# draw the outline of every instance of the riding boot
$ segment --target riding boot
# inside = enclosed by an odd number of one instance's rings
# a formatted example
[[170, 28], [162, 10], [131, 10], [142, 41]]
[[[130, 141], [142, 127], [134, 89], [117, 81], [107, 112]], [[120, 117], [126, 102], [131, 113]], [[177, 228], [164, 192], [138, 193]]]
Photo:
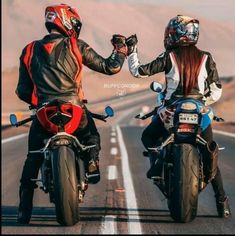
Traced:
[[98, 154], [100, 152], [95, 148], [91, 148], [88, 152], [87, 154], [87, 158], [85, 160], [85, 165], [86, 175], [88, 179], [88, 183], [95, 184], [99, 182], [100, 180], [99, 160]]
[[19, 193], [20, 201], [18, 211], [17, 222], [20, 223], [24, 224], [28, 224], [30, 220], [32, 211], [33, 203], [34, 188], [28, 188], [20, 186]]
[[217, 210], [219, 217], [226, 218], [230, 217], [231, 215], [231, 211], [229, 205], [228, 197], [225, 197], [224, 200], [220, 201], [219, 198], [217, 201], [216, 199], [216, 204]]
[[219, 217], [227, 218], [231, 215], [231, 211], [229, 205], [228, 198], [225, 193], [223, 186], [222, 176], [221, 175], [219, 167], [217, 167], [217, 172], [215, 176], [212, 180], [211, 183], [215, 194], [216, 202], [216, 206]]
[[156, 152], [150, 151], [149, 150], [150, 167], [150, 168], [147, 172], [146, 176], [150, 179], [155, 178], [160, 178], [162, 177], [163, 161], [163, 160], [160, 154]]
[[32, 179], [36, 179], [38, 175], [38, 172], [43, 160], [43, 156], [39, 155], [32, 154], [28, 154], [25, 162], [24, 165], [20, 182], [21, 182], [21, 184], [19, 190], [19, 195], [20, 201], [18, 211], [18, 216], [17, 220], [19, 223], [23, 223], [25, 224], [29, 223], [31, 216], [33, 204], [33, 201], [34, 189], [37, 188], [37, 184], [34, 182], [30, 180]]

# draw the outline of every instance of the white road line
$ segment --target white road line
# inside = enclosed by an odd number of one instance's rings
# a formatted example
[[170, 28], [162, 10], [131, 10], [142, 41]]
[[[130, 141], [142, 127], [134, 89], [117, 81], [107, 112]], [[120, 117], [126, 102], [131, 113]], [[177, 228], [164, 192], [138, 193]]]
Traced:
[[110, 140], [111, 143], [116, 143], [116, 138], [112, 137]]
[[113, 180], [117, 179], [117, 167], [114, 165], [110, 165], [108, 168], [108, 178], [109, 180]]
[[115, 134], [117, 133], [113, 132], [112, 131], [111, 136], [115, 137], [117, 135]]
[[115, 132], [116, 130], [116, 128], [114, 127], [112, 127], [112, 132]]
[[28, 136], [28, 133], [24, 133], [19, 135], [18, 135], [8, 138], [2, 140], [2, 144], [8, 143], [9, 142], [14, 141], [18, 139], [24, 138], [24, 137]]
[[113, 155], [117, 155], [118, 153], [118, 149], [116, 147], [112, 147], [110, 152], [112, 156]]
[[102, 223], [101, 227], [100, 234], [107, 234], [105, 235], [117, 234], [117, 228], [116, 217], [112, 215], [107, 215], [104, 217], [104, 221]]
[[118, 139], [120, 147], [122, 163], [122, 169], [124, 184], [126, 196], [126, 200], [128, 212], [128, 217], [129, 221], [128, 226], [128, 230], [129, 234], [142, 234], [142, 231], [139, 219], [139, 215], [138, 213], [136, 197], [130, 170], [129, 164], [128, 155], [120, 127], [118, 125], [116, 126], [118, 137]]
[[226, 136], [235, 138], [235, 133], [232, 133], [218, 130], [213, 129], [213, 132], [218, 134], [225, 135]]

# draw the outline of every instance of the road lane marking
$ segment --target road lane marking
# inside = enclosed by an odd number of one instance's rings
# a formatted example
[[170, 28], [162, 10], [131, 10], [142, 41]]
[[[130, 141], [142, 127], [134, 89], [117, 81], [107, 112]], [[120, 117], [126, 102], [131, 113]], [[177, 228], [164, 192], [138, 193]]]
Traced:
[[111, 143], [116, 143], [116, 138], [112, 137], [110, 140]]
[[109, 180], [113, 180], [117, 179], [117, 167], [115, 165], [112, 165], [108, 166], [108, 178]]
[[226, 131], [217, 130], [213, 129], [213, 132], [218, 134], [225, 135], [226, 136], [235, 138], [235, 133], [225, 132]]
[[115, 137], [117, 135], [115, 134], [117, 133], [113, 132], [112, 131], [111, 136]]
[[18, 135], [8, 138], [2, 140], [2, 144], [3, 144], [17, 140], [25, 137], [28, 136], [28, 133], [25, 133]]
[[117, 234], [117, 227], [116, 216], [112, 215], [108, 215], [104, 216], [104, 219], [101, 226], [101, 230], [100, 234], [107, 234], [105, 235]]
[[119, 146], [120, 146], [122, 169], [124, 185], [126, 192], [125, 197], [126, 195], [126, 201], [128, 212], [128, 217], [129, 221], [128, 226], [128, 230], [129, 234], [142, 234], [142, 231], [140, 223], [137, 205], [136, 197], [130, 170], [128, 156], [127, 150], [125, 145], [120, 127], [117, 125], [116, 127], [117, 131]]
[[112, 156], [113, 155], [117, 155], [118, 153], [118, 149], [116, 147], [112, 147], [110, 152]]

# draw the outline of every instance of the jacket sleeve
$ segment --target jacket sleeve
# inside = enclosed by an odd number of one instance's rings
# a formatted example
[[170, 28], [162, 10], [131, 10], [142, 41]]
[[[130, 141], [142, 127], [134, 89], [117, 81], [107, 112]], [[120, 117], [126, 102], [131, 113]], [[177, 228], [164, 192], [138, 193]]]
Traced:
[[25, 102], [29, 104], [31, 104], [31, 100], [33, 91], [33, 83], [31, 79], [25, 64], [23, 60], [24, 56], [26, 52], [26, 49], [24, 49], [21, 55], [20, 60], [19, 74], [19, 78], [17, 86], [16, 91], [15, 91], [18, 97]]
[[79, 40], [78, 43], [79, 48], [82, 55], [83, 63], [85, 65], [89, 68], [95, 71], [105, 74], [110, 75], [118, 73], [121, 69], [123, 65], [125, 59], [125, 55], [122, 53], [118, 52], [115, 50], [113, 50], [112, 54], [107, 58], [106, 59], [101, 56], [88, 45], [88, 44], [81, 40]]
[[128, 56], [128, 66], [131, 73], [134, 77], [141, 78], [147, 77], [155, 74], [161, 72], [165, 71], [166, 67], [167, 57], [168, 54], [165, 52], [159, 55], [156, 59], [149, 63], [144, 65], [140, 64], [138, 57], [137, 51], [136, 49], [133, 53]]
[[216, 64], [213, 59], [210, 53], [208, 53], [208, 58], [206, 63], [206, 67], [208, 74], [208, 76], [206, 80], [206, 84], [205, 99], [206, 97], [205, 105], [210, 105], [214, 103], [219, 100], [222, 94], [222, 86], [221, 82], [219, 78], [218, 72], [216, 66]]

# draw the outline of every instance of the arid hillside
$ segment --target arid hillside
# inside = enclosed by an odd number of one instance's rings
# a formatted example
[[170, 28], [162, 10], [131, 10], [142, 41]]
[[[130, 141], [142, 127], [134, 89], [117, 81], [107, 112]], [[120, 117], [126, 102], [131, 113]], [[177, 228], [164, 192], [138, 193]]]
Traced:
[[[117, 74], [112, 76], [103, 75], [96, 72], [86, 70], [83, 74], [83, 88], [85, 93], [85, 97], [88, 99], [89, 103], [95, 102], [104, 99], [106, 99], [117, 96], [124, 96], [132, 92], [149, 88], [150, 83], [154, 80], [159, 82], [163, 82], [164, 78], [162, 74], [159, 74], [145, 79], [141, 79], [133, 78], [128, 71], [124, 70]], [[18, 99], [15, 93], [15, 89], [17, 85], [18, 75], [18, 68], [3, 72], [4, 81], [3, 79], [2, 83], [2, 112], [5, 113], [20, 111], [25, 111], [28, 109], [28, 105]], [[235, 78], [231, 77], [231, 79], [222, 79], [223, 87], [223, 92], [222, 96], [220, 100], [214, 107], [216, 115], [223, 117], [227, 122], [235, 123], [235, 108], [234, 110], [235, 98], [234, 94], [235, 88]], [[151, 90], [148, 91], [151, 93]]]

